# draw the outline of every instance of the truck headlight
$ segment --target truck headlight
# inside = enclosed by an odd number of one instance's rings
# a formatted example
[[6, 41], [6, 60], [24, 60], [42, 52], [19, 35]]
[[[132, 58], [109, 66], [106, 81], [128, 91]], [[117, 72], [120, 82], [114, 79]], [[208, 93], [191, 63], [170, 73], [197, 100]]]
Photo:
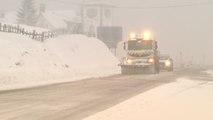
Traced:
[[136, 40], [137, 38], [137, 34], [133, 32], [131, 34], [130, 32], [129, 39], [132, 40]]
[[152, 58], [148, 59], [149, 64], [150, 63], [153, 63], [155, 61], [153, 60], [155, 59]]
[[150, 31], [145, 31], [143, 34], [143, 40], [152, 40], [153, 39], [152, 34]]
[[171, 64], [172, 63], [168, 60], [165, 62], [165, 66], [170, 66]]
[[132, 60], [130, 59], [129, 58], [126, 62], [128, 63], [126, 64], [132, 64]]

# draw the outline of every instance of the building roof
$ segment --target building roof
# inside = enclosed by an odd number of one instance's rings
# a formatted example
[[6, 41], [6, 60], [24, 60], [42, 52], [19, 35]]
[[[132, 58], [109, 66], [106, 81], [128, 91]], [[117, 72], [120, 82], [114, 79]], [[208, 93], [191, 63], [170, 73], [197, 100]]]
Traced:
[[46, 12], [41, 15], [46, 19], [44, 20], [46, 20], [53, 26], [56, 28], [66, 28], [67, 26], [65, 22], [61, 17], [57, 16], [50, 12]]
[[79, 23], [81, 22], [80, 16], [76, 15], [76, 12], [74, 11], [69, 10], [65, 11], [47, 11], [44, 13], [42, 13], [42, 16], [52, 25], [56, 28], [66, 28], [67, 26], [66, 22]]

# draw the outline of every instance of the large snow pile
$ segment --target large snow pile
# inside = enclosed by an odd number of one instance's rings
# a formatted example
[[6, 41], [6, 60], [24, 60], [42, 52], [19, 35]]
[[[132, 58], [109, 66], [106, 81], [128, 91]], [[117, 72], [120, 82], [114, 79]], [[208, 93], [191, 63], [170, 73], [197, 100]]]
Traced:
[[212, 94], [213, 88], [213, 82], [199, 81], [196, 80], [196, 82], [186, 78], [178, 79], [178, 82], [162, 86], [149, 91], [132, 98], [117, 105], [111, 108], [96, 114], [84, 119], [85, 120], [213, 120], [213, 115], [212, 113], [213, 109], [213, 92]]
[[25, 87], [34, 86], [53, 83], [69, 81], [77, 80], [85, 78], [93, 77], [106, 76], [119, 73], [118, 60], [114, 56], [102, 42], [94, 38], [89, 38], [85, 36], [77, 35], [69, 35], [51, 39], [47, 40], [43, 43], [36, 41], [32, 40], [25, 36], [7, 33], [0, 33], [0, 89], [7, 89]]

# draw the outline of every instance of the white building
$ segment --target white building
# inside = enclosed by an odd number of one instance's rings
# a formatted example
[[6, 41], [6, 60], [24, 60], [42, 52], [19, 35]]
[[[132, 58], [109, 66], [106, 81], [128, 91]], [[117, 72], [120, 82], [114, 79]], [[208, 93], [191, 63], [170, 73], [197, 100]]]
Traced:
[[107, 26], [112, 26], [113, 22], [113, 10], [114, 6], [111, 4], [107, 2], [100, 1], [96, 1], [92, 0], [93, 1], [88, 1], [83, 4], [83, 9], [82, 7], [83, 13], [82, 11], [83, 16], [82, 18], [83, 28], [83, 32], [88, 35], [91, 36], [96, 36], [97, 34], [97, 29], [98, 27]]
[[46, 28], [52, 30], [60, 29], [64, 29], [68, 30], [73, 31], [77, 29], [82, 29], [80, 28], [81, 26], [81, 20], [80, 16], [77, 15], [75, 11], [69, 10], [65, 11], [47, 11], [40, 13], [39, 17], [38, 18], [37, 26], [39, 27]]

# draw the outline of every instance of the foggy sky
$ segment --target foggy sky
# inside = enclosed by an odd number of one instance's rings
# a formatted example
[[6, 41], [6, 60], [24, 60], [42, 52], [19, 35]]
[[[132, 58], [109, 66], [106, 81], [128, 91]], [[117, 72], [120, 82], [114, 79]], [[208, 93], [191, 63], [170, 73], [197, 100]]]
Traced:
[[[152, 30], [154, 34], [159, 43], [159, 48], [161, 51], [161, 53], [167, 53], [172, 55], [175, 60], [178, 57], [180, 52], [183, 52], [184, 60], [190, 60], [193, 58], [194, 62], [201, 63], [204, 61], [203, 57], [204, 55], [206, 59], [206, 63], [210, 63], [213, 64], [213, 22], [213, 13], [212, 15], [213, 7], [213, 4], [196, 6], [186, 7], [168, 8], [146, 9], [132, 9], [116, 8], [115, 11], [114, 21], [114, 25], [119, 25], [124, 27], [124, 39], [127, 39], [127, 33], [133, 31], [140, 32], [146, 29]], [[156, 6], [161, 6], [180, 5], [198, 3], [208, 1], [213, 2], [212, 0], [151, 0], [115, 0], [112, 2], [119, 6], [141, 6], [145, 7]], [[1, 10], [8, 11], [13, 11], [18, 9], [22, 0], [0, 0], [0, 4]], [[68, 9], [72, 8], [71, 5], [65, 4], [51, 0], [34, 0], [38, 4], [40, 3], [38, 2], [47, 3], [47, 9]], [[79, 0], [62, 0], [67, 2], [74, 1], [79, 2]]]

